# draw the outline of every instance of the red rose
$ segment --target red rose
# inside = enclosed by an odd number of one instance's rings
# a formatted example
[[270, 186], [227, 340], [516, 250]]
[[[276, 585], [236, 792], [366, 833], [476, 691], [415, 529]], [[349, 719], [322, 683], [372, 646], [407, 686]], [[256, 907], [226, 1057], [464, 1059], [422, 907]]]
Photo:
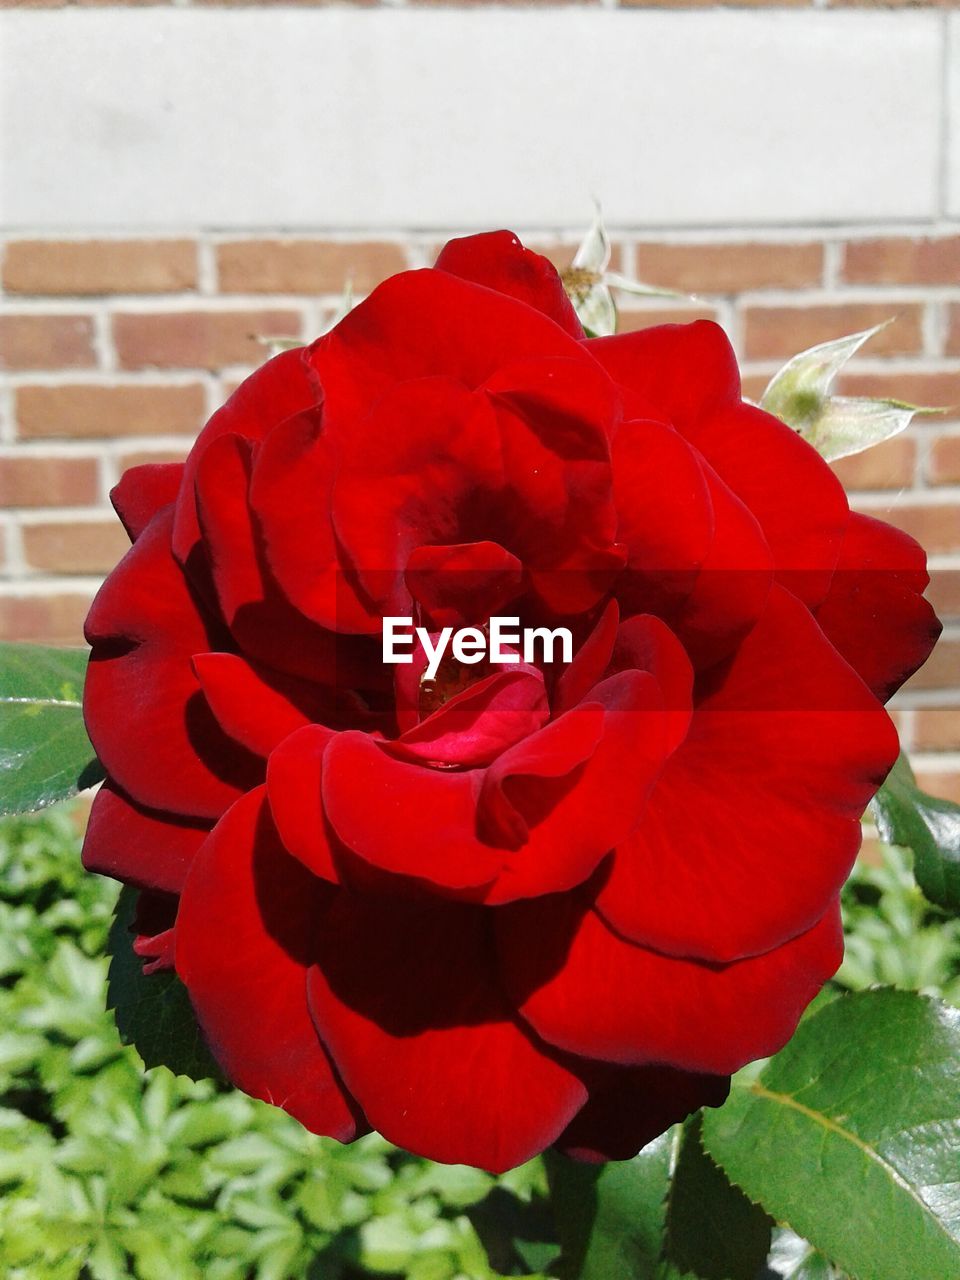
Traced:
[[[109, 779], [93, 805], [84, 863], [144, 889], [138, 950], [152, 966], [176, 965], [216, 1058], [239, 1088], [284, 1107], [311, 1129], [346, 1140], [370, 1127], [423, 1156], [503, 1170], [552, 1145], [589, 1157], [626, 1157], [697, 1105], [722, 1102], [730, 1072], [781, 1047], [842, 954], [837, 897], [859, 845], [861, 812], [897, 756], [897, 737], [881, 703], [927, 656], [939, 628], [921, 593], [927, 581], [922, 550], [898, 531], [849, 511], [842, 489], [820, 457], [782, 423], [742, 401], [735, 358], [720, 328], [704, 322], [587, 341], [552, 267], [505, 232], [451, 242], [433, 269], [394, 276], [312, 347], [280, 354], [247, 380], [206, 426], [185, 465], [141, 466], [124, 475], [114, 500], [135, 544], [98, 593], [86, 626], [93, 649], [84, 703], [88, 727]], [[382, 618], [409, 615], [427, 630], [483, 624], [494, 614], [570, 631], [576, 643], [570, 664], [464, 665], [446, 655], [431, 683], [421, 645], [411, 666], [383, 664]]]

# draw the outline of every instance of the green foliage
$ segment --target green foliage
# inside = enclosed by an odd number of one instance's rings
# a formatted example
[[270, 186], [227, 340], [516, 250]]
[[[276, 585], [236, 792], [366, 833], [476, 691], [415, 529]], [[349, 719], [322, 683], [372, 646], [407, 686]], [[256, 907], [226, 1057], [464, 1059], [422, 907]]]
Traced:
[[108, 945], [110, 959], [106, 1006], [114, 1011], [117, 1027], [123, 1043], [135, 1046], [146, 1067], [164, 1065], [175, 1073], [195, 1080], [219, 1078], [221, 1074], [202, 1037], [186, 990], [173, 971], [163, 971], [144, 975], [142, 959], [134, 953], [132, 927], [138, 895], [136, 890], [124, 886], [120, 893]]
[[911, 870], [910, 853], [895, 847], [881, 847], [882, 865], [875, 867], [860, 863], [844, 890], [843, 906], [846, 941], [845, 957], [834, 982], [845, 990], [861, 990], [873, 985], [888, 985], [907, 990], [918, 990], [960, 1007], [960, 921], [931, 905], [918, 888]]
[[960, 806], [925, 793], [919, 789], [906, 756], [902, 752], [893, 769], [874, 799], [873, 806], [880, 837], [889, 843], [909, 847], [914, 853], [914, 870], [918, 884], [930, 901], [955, 913], [960, 912]]
[[565, 1280], [602, 1280], [615, 1276], [628, 1276], [638, 1280], [677, 1280], [686, 1274], [706, 1280], [753, 1280], [765, 1262], [771, 1242], [770, 1222], [765, 1213], [743, 1195], [704, 1151], [700, 1138], [701, 1119], [698, 1114], [653, 1142], [631, 1161], [591, 1167], [551, 1155], [547, 1164], [563, 1249], [558, 1275]]
[[751, 1067], [739, 1075], [726, 1107], [704, 1114], [703, 1135], [707, 1149], [746, 1193], [861, 1280], [960, 1280], [960, 1198], [957, 1177], [957, 1134], [960, 1129], [960, 1012], [915, 993], [880, 988], [834, 999], [804, 1021], [791, 1042], [759, 1071]]
[[[496, 1179], [472, 1169], [439, 1166], [398, 1151], [375, 1135], [346, 1148], [308, 1134], [288, 1116], [209, 1079], [197, 1082], [159, 1067], [144, 1072], [140, 1054], [155, 1060], [151, 987], [131, 962], [127, 929], [132, 895], [124, 893], [115, 926], [126, 949], [111, 975], [111, 1000], [126, 1009], [125, 1034], [138, 1048], [124, 1046], [105, 1004], [107, 938], [118, 899], [116, 886], [81, 870], [74, 818], [61, 807], [39, 816], [0, 822], [0, 1276], [14, 1280], [358, 1280], [366, 1276], [409, 1277], [413, 1280], [479, 1280], [522, 1275], [683, 1280], [754, 1280], [769, 1239], [769, 1220], [702, 1151], [696, 1119], [654, 1142], [634, 1161], [598, 1168], [552, 1160], [557, 1219], [568, 1247], [562, 1264], [541, 1160]], [[919, 987], [960, 1004], [960, 923], [924, 900], [911, 877], [908, 853], [892, 848], [880, 867], [858, 866], [844, 896], [849, 951], [836, 986], [854, 990], [879, 982]], [[808, 1234], [826, 1254], [778, 1227], [768, 1265], [785, 1280], [845, 1280], [828, 1258], [834, 1242], [820, 1236], [820, 1201], [839, 1195], [831, 1179], [816, 1177], [804, 1198], [808, 1217], [769, 1198], [797, 1180], [813, 1159], [792, 1132], [774, 1148], [780, 1183], [765, 1173], [762, 1192], [739, 1167], [742, 1149], [727, 1170], [770, 1210]], [[874, 1043], [849, 1027], [831, 1037], [833, 1058], [822, 1080], [859, 1072], [868, 1098], [877, 1093]], [[885, 1097], [944, 1106], [949, 1092], [922, 1076], [936, 1056], [915, 1050], [921, 1058]], [[857, 1183], [839, 1161], [849, 1194], [834, 1214], [860, 1223], [859, 1236], [874, 1232]], [[935, 1125], [918, 1128], [928, 1168], [936, 1166]], [[743, 1087], [727, 1109], [706, 1115], [706, 1124], [741, 1115]], [[906, 1274], [859, 1270], [835, 1252], [859, 1280]], [[803, 1026], [814, 1027], [837, 1003], [836, 992]], [[910, 1039], [898, 1022], [897, 1037], [905, 1053]], [[766, 1067], [771, 1072], [793, 1049], [792, 1045]]]
[[36, 810], [72, 795], [102, 779], [102, 773], [89, 742], [82, 719], [81, 700], [88, 650], [47, 648], [32, 645], [0, 644], [0, 814], [10, 814]]
[[[438, 1166], [399, 1151], [374, 1134], [349, 1147], [309, 1134], [286, 1114], [210, 1080], [195, 1082], [159, 1067], [145, 1073], [136, 1049], [123, 1046], [105, 1002], [107, 941], [118, 887], [81, 870], [75, 822], [64, 809], [0, 823], [0, 1274], [7, 1280], [350, 1280], [366, 1276], [401, 1276], [416, 1280], [489, 1280], [499, 1274], [530, 1274], [538, 1245], [543, 1264], [557, 1251], [551, 1240], [537, 1242], [547, 1216], [543, 1166], [538, 1160], [497, 1180], [472, 1169]], [[537, 1220], [538, 1231], [518, 1234], [502, 1272], [493, 1270], [480, 1236], [504, 1235], [503, 1222]]]

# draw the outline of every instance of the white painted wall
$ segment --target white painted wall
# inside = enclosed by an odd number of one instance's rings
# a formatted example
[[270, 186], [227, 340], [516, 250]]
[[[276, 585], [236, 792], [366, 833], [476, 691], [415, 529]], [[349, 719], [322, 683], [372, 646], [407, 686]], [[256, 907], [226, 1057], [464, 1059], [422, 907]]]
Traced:
[[596, 194], [611, 225], [676, 227], [924, 221], [960, 212], [960, 122], [947, 136], [945, 78], [949, 67], [954, 119], [960, 121], [960, 16], [949, 21], [937, 12], [522, 10], [218, 10], [153, 8], [0, 12], [2, 79], [0, 226], [35, 230], [205, 228], [416, 228], [448, 226], [580, 227]]

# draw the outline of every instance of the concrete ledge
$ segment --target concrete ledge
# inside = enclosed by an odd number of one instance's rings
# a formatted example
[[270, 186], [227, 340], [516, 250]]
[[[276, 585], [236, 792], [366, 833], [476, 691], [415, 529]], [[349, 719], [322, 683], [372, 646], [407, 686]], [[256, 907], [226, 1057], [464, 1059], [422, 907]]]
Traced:
[[[632, 12], [602, 10], [155, 10], [8, 11], [0, 13], [3, 77], [0, 224], [33, 230], [196, 227], [235, 228], [487, 226], [582, 226], [598, 196], [611, 224], [678, 227], [914, 220], [936, 217], [942, 142], [944, 24], [938, 14], [870, 11]], [[960, 213], [960, 127], [953, 135], [952, 210]], [[953, 20], [953, 96], [960, 101], [960, 25]]]

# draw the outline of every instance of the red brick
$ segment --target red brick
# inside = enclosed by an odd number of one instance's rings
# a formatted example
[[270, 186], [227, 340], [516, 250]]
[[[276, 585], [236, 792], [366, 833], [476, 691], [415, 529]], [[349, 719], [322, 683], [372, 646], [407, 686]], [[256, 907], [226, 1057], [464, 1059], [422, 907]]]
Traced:
[[[844, 372], [838, 379], [835, 390], [846, 395], [899, 399], [920, 406], [949, 408], [960, 405], [960, 372], [902, 370], [887, 372]], [[917, 425], [939, 425], [939, 418], [917, 418]]]
[[118, 458], [117, 464], [119, 475], [133, 467], [149, 464], [163, 464], [183, 461], [186, 456], [187, 448], [183, 450], [143, 450], [124, 454]]
[[715, 308], [707, 306], [679, 306], [671, 307], [662, 304], [658, 306], [640, 307], [632, 304], [629, 309], [618, 310], [618, 332], [629, 332], [659, 325], [678, 323], [685, 324], [699, 319], [718, 320], [718, 314]]
[[115, 518], [101, 521], [53, 521], [23, 526], [21, 530], [26, 561], [32, 568], [48, 572], [64, 574], [78, 573], [83, 574], [105, 573], [114, 566], [129, 546], [128, 540], [119, 522]]
[[917, 766], [915, 770], [917, 781], [921, 789], [932, 795], [960, 804], [960, 771], [948, 770], [940, 770], [927, 766]]
[[259, 365], [269, 357], [269, 348], [261, 339], [276, 337], [302, 338], [302, 318], [299, 312], [287, 310], [239, 311], [202, 311], [155, 313], [118, 313], [113, 318], [114, 340], [119, 360], [123, 368], [134, 369], [155, 367], [215, 369], [232, 365]]
[[928, 457], [928, 474], [933, 483], [960, 483], [960, 436], [944, 436], [934, 441]]
[[916, 751], [949, 751], [960, 750], [960, 706], [947, 708], [920, 708], [915, 711], [914, 721], [913, 746]]
[[123, 436], [179, 434], [192, 435], [198, 432], [206, 417], [206, 400], [203, 386], [199, 382], [173, 386], [144, 384], [135, 385], [79, 384], [52, 386], [29, 385], [17, 388], [15, 394], [15, 415], [19, 436], [24, 439], [45, 438], [108, 438]]
[[916, 354], [922, 349], [922, 308], [919, 304], [898, 302], [827, 304], [808, 306], [751, 306], [744, 309], [744, 351], [747, 358], [762, 359], [786, 359], [817, 344], [870, 328], [895, 317], [895, 322], [872, 338], [867, 348], [869, 355]]
[[834, 472], [849, 491], [863, 490], [899, 489], [912, 483], [916, 456], [916, 444], [914, 440], [901, 435], [857, 454], [839, 460], [831, 464]]
[[697, 294], [732, 294], [752, 289], [775, 288], [799, 288], [820, 284], [823, 270], [823, 246], [817, 243], [772, 243], [757, 242], [744, 244], [673, 244], [641, 243], [636, 250], [636, 275], [645, 282]]
[[948, 355], [960, 355], [960, 303], [954, 303], [949, 307], [948, 316], [948, 333], [946, 341], [946, 351]]
[[0, 315], [0, 369], [16, 371], [93, 367], [97, 362], [93, 343], [94, 331], [92, 317], [83, 315], [55, 315], [30, 313]]
[[935, 568], [930, 570], [930, 582], [925, 594], [940, 618], [946, 620], [960, 618], [960, 569]]
[[53, 457], [45, 458], [0, 458], [0, 506], [13, 507], [80, 506], [96, 503], [98, 496], [98, 466], [95, 458], [71, 458]]
[[93, 596], [84, 592], [43, 595], [0, 596], [0, 640], [54, 644], [83, 645], [83, 623]]
[[844, 247], [843, 278], [854, 283], [900, 284], [955, 284], [960, 278], [960, 235], [936, 238], [881, 238], [850, 242]]
[[350, 280], [356, 293], [365, 293], [385, 278], [406, 268], [406, 258], [401, 245], [385, 242], [338, 242], [303, 240], [238, 240], [218, 245], [216, 251], [220, 289], [222, 293], [340, 294]]
[[940, 638], [924, 666], [910, 679], [904, 687], [910, 690], [925, 689], [945, 689], [956, 688], [960, 680], [960, 638]]
[[865, 512], [904, 530], [918, 541], [929, 554], [960, 550], [960, 508], [955, 504], [914, 504], [895, 501], [890, 507], [879, 510], [864, 508]]
[[195, 289], [197, 282], [197, 245], [192, 240], [99, 240], [77, 241], [25, 240], [9, 243], [5, 251], [2, 276], [4, 289], [12, 293], [43, 295], [99, 295], [123, 293], [162, 293]]

